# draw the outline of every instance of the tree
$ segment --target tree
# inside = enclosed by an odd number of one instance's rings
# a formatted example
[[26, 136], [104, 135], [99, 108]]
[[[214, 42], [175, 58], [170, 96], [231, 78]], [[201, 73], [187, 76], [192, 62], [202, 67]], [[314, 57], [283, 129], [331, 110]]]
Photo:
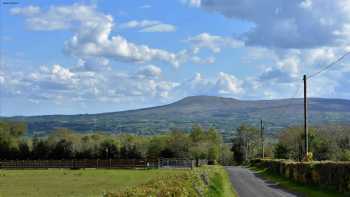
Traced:
[[49, 157], [50, 150], [50, 146], [48, 144], [47, 140], [40, 139], [36, 137], [33, 140], [32, 158], [35, 159], [48, 159]]
[[220, 147], [223, 141], [221, 136], [215, 128], [209, 128], [207, 132], [207, 141], [208, 139], [210, 146], [209, 144], [208, 151], [208, 159], [209, 161], [214, 163], [218, 161], [220, 156]]
[[99, 158], [104, 159], [116, 159], [120, 157], [120, 154], [117, 146], [114, 141], [110, 139], [107, 139], [100, 144], [99, 153]]
[[[278, 140], [279, 144], [283, 145], [288, 151], [288, 158], [285, 159], [291, 159], [300, 161], [303, 159], [304, 145], [304, 132], [303, 128], [299, 127], [291, 127], [283, 130], [282, 131], [279, 135]], [[309, 141], [310, 143], [313, 139], [312, 134], [314, 131], [310, 127], [309, 132], [310, 136], [309, 137]], [[310, 150], [312, 150], [312, 149], [309, 143]]]
[[260, 148], [259, 144], [260, 140], [260, 136], [258, 131], [256, 128], [248, 126], [243, 124], [238, 128], [236, 133], [232, 141], [233, 145], [232, 146], [232, 150], [234, 154], [234, 158], [237, 163], [239, 163], [250, 160], [251, 159], [256, 158], [259, 153]]
[[290, 150], [288, 150], [287, 146], [281, 143], [279, 143], [275, 146], [274, 151], [274, 157], [278, 159], [287, 159], [289, 158]]
[[172, 130], [174, 131], [171, 131], [170, 135], [167, 141], [166, 148], [172, 152], [176, 158], [187, 158], [189, 157], [189, 153], [190, 141], [187, 135], [183, 132], [176, 130]]
[[17, 158], [19, 154], [18, 145], [20, 137], [26, 132], [27, 128], [26, 124], [21, 122], [11, 122], [1, 121], [0, 124], [0, 159], [17, 159]]
[[164, 149], [166, 145], [166, 136], [153, 136], [148, 145], [147, 152], [147, 157], [150, 158], [155, 159], [161, 157], [161, 153]]
[[74, 154], [73, 149], [73, 143], [64, 139], [62, 139], [56, 143], [52, 148], [50, 152], [49, 158], [52, 159], [69, 159], [73, 158]]
[[25, 160], [31, 158], [31, 151], [30, 149], [27, 141], [21, 141], [18, 147], [19, 147], [19, 154], [18, 158], [22, 160]]
[[193, 142], [197, 142], [201, 141], [204, 137], [204, 132], [203, 130], [199, 125], [195, 124], [192, 127], [191, 134], [190, 132], [190, 137], [192, 141]]
[[230, 146], [227, 144], [223, 144], [225, 143], [221, 144], [220, 156], [219, 161], [221, 165], [231, 165], [233, 162], [233, 154], [232, 154]]

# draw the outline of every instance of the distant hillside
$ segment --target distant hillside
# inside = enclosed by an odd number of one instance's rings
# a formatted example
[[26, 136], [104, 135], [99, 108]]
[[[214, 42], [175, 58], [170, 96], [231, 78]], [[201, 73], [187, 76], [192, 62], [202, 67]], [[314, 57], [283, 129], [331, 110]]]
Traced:
[[[205, 127], [209, 126], [213, 126], [224, 132], [230, 132], [242, 123], [258, 124], [260, 119], [270, 122], [268, 131], [273, 132], [279, 128], [291, 125], [302, 125], [303, 115], [303, 99], [266, 100], [250, 101], [227, 98], [207, 96], [195, 96], [185, 98], [172, 104], [156, 107], [119, 112], [95, 114], [69, 115], [60, 115], [38, 116], [4, 118], [7, 119], [24, 121], [28, 123], [30, 132], [48, 132], [58, 127], [67, 127], [82, 132], [100, 131], [121, 132], [125, 132], [143, 134], [152, 134], [166, 131], [172, 128], [190, 129], [194, 123], [198, 123]], [[310, 124], [345, 123], [350, 123], [350, 100], [334, 99], [313, 98], [309, 100], [310, 120]]]

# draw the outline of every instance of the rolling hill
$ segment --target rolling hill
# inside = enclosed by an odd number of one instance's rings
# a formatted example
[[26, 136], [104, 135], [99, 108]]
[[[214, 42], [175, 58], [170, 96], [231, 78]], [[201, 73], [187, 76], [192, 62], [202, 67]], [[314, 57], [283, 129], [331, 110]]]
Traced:
[[[128, 111], [94, 114], [66, 115], [29, 116], [13, 117], [3, 117], [2, 119], [28, 122], [29, 133], [42, 132], [49, 132], [58, 127], [66, 127], [81, 132], [105, 131], [112, 132], [124, 132], [142, 134], [153, 134], [167, 131], [171, 128], [176, 128], [188, 130], [195, 122], [205, 127], [213, 126], [225, 133], [230, 132], [241, 124], [246, 123], [252, 124], [258, 126], [260, 118], [266, 121], [268, 132], [274, 132], [282, 127], [293, 125], [301, 125], [303, 122], [303, 99], [261, 100], [252, 101], [248, 100], [239, 100], [231, 98], [216, 97], [210, 96], [194, 96], [192, 97], [187, 97], [181, 100], [167, 105], [149, 108]], [[309, 108], [310, 124], [313, 125], [336, 123], [343, 124], [350, 123], [350, 100], [336, 99], [312, 98], [309, 101]]]

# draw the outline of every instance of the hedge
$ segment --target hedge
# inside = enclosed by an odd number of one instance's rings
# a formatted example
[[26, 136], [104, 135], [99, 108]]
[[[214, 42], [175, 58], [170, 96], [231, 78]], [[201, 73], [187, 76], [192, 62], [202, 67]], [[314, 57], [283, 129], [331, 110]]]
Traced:
[[305, 184], [323, 186], [337, 189], [337, 191], [344, 193], [350, 192], [350, 162], [318, 161], [320, 162], [296, 162], [288, 160], [277, 160], [257, 159], [250, 162], [251, 165], [260, 168], [266, 168], [270, 172], [279, 175], [297, 182]]

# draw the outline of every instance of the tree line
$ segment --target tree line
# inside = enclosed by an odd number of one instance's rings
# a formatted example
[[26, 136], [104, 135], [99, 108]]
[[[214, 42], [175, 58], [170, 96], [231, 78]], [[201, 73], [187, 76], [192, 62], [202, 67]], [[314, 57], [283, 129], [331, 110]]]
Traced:
[[[31, 159], [36, 160], [59, 159], [148, 159], [171, 158], [204, 159], [225, 164], [231, 164], [232, 161], [239, 163], [262, 157], [262, 141], [260, 130], [249, 125], [243, 124], [232, 132], [232, 139], [231, 143], [224, 143], [222, 135], [214, 128], [204, 129], [198, 125], [194, 125], [190, 131], [186, 132], [176, 129], [171, 129], [168, 133], [149, 136], [144, 136], [140, 135], [104, 133], [103, 132], [83, 134], [64, 128], [60, 128], [56, 129], [46, 136], [25, 136], [27, 128], [25, 123], [17, 122], [6, 122], [2, 121], [0, 124], [0, 160], [26, 160]], [[327, 160], [350, 161], [350, 126], [329, 125], [331, 126], [320, 126], [309, 129], [309, 147], [313, 155], [313, 160]], [[292, 127], [283, 129], [272, 136], [266, 136], [264, 141], [265, 157], [280, 159], [289, 159], [299, 161], [303, 160], [304, 136], [303, 128], [299, 127]]]
[[[350, 126], [344, 125], [324, 125], [321, 126], [309, 128], [309, 148], [313, 156], [313, 160], [323, 161], [321, 160], [350, 161]], [[265, 137], [264, 143], [265, 151], [265, 156], [269, 158], [282, 159], [288, 159], [298, 161], [303, 160], [304, 154], [304, 141], [305, 137], [303, 127], [291, 127], [289, 128], [285, 128], [271, 137]], [[241, 125], [236, 131], [232, 140], [232, 149], [234, 157], [234, 161], [237, 163], [242, 163], [253, 159], [262, 157], [262, 138], [260, 132], [257, 128], [247, 125]]]
[[232, 154], [228, 145], [223, 143], [222, 135], [214, 128], [204, 129], [198, 125], [194, 125], [189, 133], [176, 129], [171, 129], [169, 133], [150, 136], [144, 136], [128, 134], [94, 133], [84, 134], [75, 132], [69, 129], [63, 128], [56, 129], [44, 137], [35, 136], [31, 137], [25, 137], [26, 129], [25, 123], [13, 122], [0, 122], [0, 160], [34, 160], [65, 159], [148, 159], [171, 158], [202, 159], [206, 159], [215, 162], [227, 163], [232, 161]]

